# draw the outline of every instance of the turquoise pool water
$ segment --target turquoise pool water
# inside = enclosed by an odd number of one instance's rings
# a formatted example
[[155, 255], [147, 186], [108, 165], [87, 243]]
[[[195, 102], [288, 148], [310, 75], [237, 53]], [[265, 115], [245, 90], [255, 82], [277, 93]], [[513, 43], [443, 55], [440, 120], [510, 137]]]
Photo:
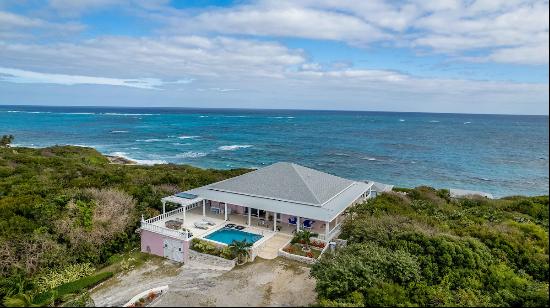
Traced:
[[222, 228], [206, 236], [207, 239], [227, 244], [231, 244], [234, 241], [241, 241], [245, 240], [250, 243], [254, 243], [263, 237], [260, 235], [238, 230], [234, 229], [226, 228]]

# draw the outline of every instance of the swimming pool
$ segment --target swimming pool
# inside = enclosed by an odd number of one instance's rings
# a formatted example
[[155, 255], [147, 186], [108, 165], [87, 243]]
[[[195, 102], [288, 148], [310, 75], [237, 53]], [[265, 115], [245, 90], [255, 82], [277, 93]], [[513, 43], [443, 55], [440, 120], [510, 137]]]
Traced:
[[264, 236], [260, 235], [251, 233], [230, 228], [222, 228], [206, 236], [205, 238], [211, 240], [219, 242], [230, 245], [234, 241], [241, 241], [245, 240], [250, 243], [254, 243], [262, 238]]

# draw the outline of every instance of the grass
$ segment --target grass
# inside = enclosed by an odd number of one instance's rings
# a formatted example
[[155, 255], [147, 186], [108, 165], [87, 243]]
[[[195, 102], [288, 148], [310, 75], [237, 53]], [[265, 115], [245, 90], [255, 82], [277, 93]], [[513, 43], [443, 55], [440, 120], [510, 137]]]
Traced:
[[143, 253], [136, 249], [130, 251], [113, 255], [107, 261], [106, 266], [97, 271], [97, 273], [106, 272], [112, 272], [116, 274], [120, 272], [127, 271], [137, 267], [139, 267], [149, 260], [159, 259], [164, 260], [164, 259], [151, 254]]

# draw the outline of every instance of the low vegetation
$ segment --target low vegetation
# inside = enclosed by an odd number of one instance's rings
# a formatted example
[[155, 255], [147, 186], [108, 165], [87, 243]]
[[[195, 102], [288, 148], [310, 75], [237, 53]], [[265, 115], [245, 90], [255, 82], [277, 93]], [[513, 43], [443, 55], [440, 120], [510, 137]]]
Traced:
[[[394, 306], [411, 305], [432, 306], [473, 305], [490, 306], [548, 306], [548, 197], [510, 197], [497, 200], [477, 199], [452, 200], [447, 192], [420, 187], [385, 194], [351, 209], [343, 227], [342, 238], [347, 240], [347, 247], [323, 254], [310, 273], [316, 278], [319, 303], [325, 306]], [[28, 306], [49, 304], [84, 305], [90, 300], [86, 290], [119, 271], [130, 269], [146, 259], [136, 250], [140, 237], [136, 233], [141, 213], [148, 218], [159, 214], [162, 207], [160, 200], [163, 196], [239, 175], [248, 170], [205, 170], [183, 165], [168, 165], [146, 166], [111, 164], [104, 156], [90, 148], [59, 146], [40, 149], [8, 147], [14, 138], [6, 136], [0, 147], [0, 303], [7, 306]], [[193, 249], [231, 259], [236, 258], [238, 247], [221, 250], [205, 242], [193, 242]]]
[[495, 200], [476, 198], [452, 200], [446, 190], [437, 190], [427, 187], [420, 187], [413, 189], [402, 189], [398, 192], [385, 193], [374, 199], [350, 209], [340, 238], [347, 240], [347, 247], [323, 255], [318, 263], [313, 266], [312, 274], [317, 280], [317, 290], [321, 306], [549, 306], [548, 281], [549, 268], [548, 241], [548, 196], [534, 197], [511, 197]]
[[283, 250], [288, 253], [309, 258], [316, 259], [319, 257], [326, 244], [324, 242], [317, 240], [312, 240], [312, 238], [319, 235], [308, 230], [302, 230], [296, 233], [295, 233], [291, 241]]
[[192, 238], [191, 249], [198, 252], [207, 254], [220, 257], [226, 259], [231, 260], [235, 258], [230, 248], [228, 247], [221, 248], [207, 241], [196, 238]]
[[111, 164], [108, 159], [93, 149], [73, 146], [60, 146], [38, 149], [15, 147], [6, 147], [14, 138], [6, 135], [0, 147], [0, 302], [10, 305], [30, 300], [29, 304], [39, 304], [46, 293], [83, 277], [95, 277], [92, 268], [99, 272], [122, 254], [133, 249], [139, 244], [139, 236], [135, 232], [142, 213], [148, 218], [159, 214], [162, 207], [159, 199], [166, 195], [215, 182], [244, 173], [247, 170], [205, 170], [183, 165], [168, 165], [146, 166]]

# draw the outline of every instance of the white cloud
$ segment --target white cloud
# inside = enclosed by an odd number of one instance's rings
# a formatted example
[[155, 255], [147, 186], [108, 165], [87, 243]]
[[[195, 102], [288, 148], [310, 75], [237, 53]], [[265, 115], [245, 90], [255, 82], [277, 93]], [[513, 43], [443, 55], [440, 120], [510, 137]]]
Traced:
[[[33, 84], [40, 83], [64, 85], [77, 85], [81, 84], [96, 85], [122, 86], [127, 87], [145, 89], [160, 89], [160, 87], [166, 83], [158, 79], [152, 78], [147, 78], [125, 79], [88, 76], [45, 73], [2, 67], [0, 67], [0, 81], [3, 81], [15, 83], [26, 83]], [[188, 79], [187, 80], [171, 82], [169, 83], [189, 83]]]
[[307, 62], [301, 50], [291, 50], [280, 44], [271, 42], [236, 39], [224, 37], [171, 36], [154, 39], [150, 38], [107, 37], [85, 41], [79, 44], [62, 43], [47, 45], [0, 43], [0, 65], [16, 67], [29, 70], [39, 70], [46, 62], [52, 71], [74, 74], [133, 77], [133, 76], [154, 77], [161, 76], [166, 79], [184, 79], [190, 76], [224, 76], [224, 78], [240, 78], [244, 76], [258, 76], [283, 77], [287, 68]]
[[47, 23], [42, 20], [35, 18], [31, 18], [11, 13], [10, 12], [0, 11], [0, 29], [4, 29], [20, 27], [38, 27], [43, 26]]
[[4, 11], [0, 11], [0, 39], [25, 39], [34, 36], [35, 34], [29, 31], [48, 33], [54, 33], [58, 37], [66, 33], [74, 33], [82, 30], [86, 27], [80, 23], [72, 22], [58, 23], [54, 22], [50, 22], [40, 18], [28, 17]]
[[276, 4], [243, 6], [235, 9], [208, 11], [189, 18], [184, 18], [178, 15], [168, 19], [171, 29], [176, 32], [196, 32], [213, 31], [228, 34], [243, 34], [263, 36], [304, 37], [314, 39], [339, 40], [360, 43], [379, 40], [388, 36], [376, 28], [355, 16], [336, 12], [313, 9], [296, 5], [291, 5], [283, 3]]
[[[421, 111], [548, 113], [548, 85], [510, 82], [475, 81], [441, 78], [420, 78], [412, 74], [390, 70], [358, 68], [344, 55], [339, 55], [338, 62], [311, 59], [303, 49], [288, 47], [276, 41], [280, 36], [339, 41], [363, 48], [367, 59], [370, 45], [374, 43], [386, 46], [412, 47], [420, 51], [446, 53], [454, 59], [537, 65], [548, 64], [548, 3], [539, 1], [506, 1], [497, 6], [490, 0], [464, 1], [341, 1], [335, 0], [261, 1], [224, 8], [180, 10], [163, 6], [163, 0], [139, 2], [132, 11], [142, 17], [166, 24], [166, 29], [155, 29], [147, 37], [99, 36], [88, 39], [26, 40], [25, 35], [33, 35], [41, 28], [60, 29], [68, 23], [52, 22], [42, 18], [56, 15], [44, 13], [38, 18], [0, 12], [0, 103], [10, 100], [16, 94], [33, 102], [46, 98], [48, 93], [73, 97], [76, 90], [96, 89], [76, 98], [81, 104], [118, 103], [110, 93], [129, 95], [139, 92], [142, 96], [131, 97], [131, 101], [141, 101], [148, 105], [153, 101], [163, 105], [194, 104], [217, 107], [232, 103], [234, 107], [272, 106], [278, 108], [302, 107], [307, 108], [391, 110]], [[82, 2], [54, 0], [49, 4], [55, 9], [70, 6], [72, 16], [111, 6], [124, 6], [127, 1], [86, 1]], [[165, 91], [140, 91], [134, 89], [161, 89]]]
[[539, 45], [527, 46], [514, 47], [508, 48], [504, 48], [497, 50], [489, 55], [488, 59], [492, 61], [506, 63], [513, 63], [536, 64], [548, 64], [550, 54], [549, 56], [548, 42]]
[[[375, 42], [400, 46], [427, 48], [437, 52], [459, 55], [467, 51], [480, 51], [490, 54], [505, 48], [521, 48], [541, 44], [548, 41], [548, 2], [537, 0], [510, 1], [466, 0], [432, 1], [414, 0], [393, 2], [377, 0], [368, 1], [308, 0], [301, 1], [265, 0], [221, 9], [209, 9], [202, 12], [168, 9], [159, 14], [149, 15], [156, 20], [166, 23], [168, 33], [216, 33], [261, 36], [296, 37], [310, 39], [342, 41], [354, 46], [368, 46]], [[481, 57], [476, 60], [481, 59], [500, 62], [511, 62], [499, 57]], [[521, 58], [517, 58], [518, 63], [533, 64], [533, 61], [525, 61]]]

